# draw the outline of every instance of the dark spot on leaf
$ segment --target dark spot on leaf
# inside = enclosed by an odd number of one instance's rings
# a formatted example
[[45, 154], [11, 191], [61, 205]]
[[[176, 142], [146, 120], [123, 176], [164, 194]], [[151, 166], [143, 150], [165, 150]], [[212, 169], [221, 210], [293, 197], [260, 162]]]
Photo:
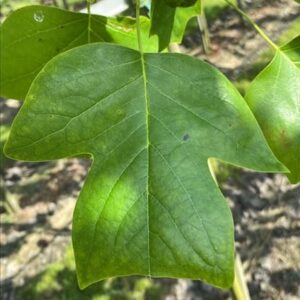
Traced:
[[56, 48], [56, 52], [60, 52], [60, 49], [58, 48]]
[[189, 134], [185, 134], [182, 139], [184, 140], [182, 141], [186, 141], [190, 139], [190, 138]]
[[42, 38], [38, 38], [38, 41], [41, 42], [44, 40]]
[[61, 25], [60, 28], [63, 29], [64, 27], [64, 25]]

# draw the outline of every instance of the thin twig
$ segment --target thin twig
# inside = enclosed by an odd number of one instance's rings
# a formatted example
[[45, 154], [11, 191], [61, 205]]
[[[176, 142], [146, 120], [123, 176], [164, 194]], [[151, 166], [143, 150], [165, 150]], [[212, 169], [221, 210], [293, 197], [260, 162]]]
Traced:
[[249, 16], [236, 5], [230, 1], [228, 0], [224, 0], [225, 2], [235, 10], [248, 21], [251, 25], [259, 34], [273, 49], [277, 51], [279, 48], [267, 35]]

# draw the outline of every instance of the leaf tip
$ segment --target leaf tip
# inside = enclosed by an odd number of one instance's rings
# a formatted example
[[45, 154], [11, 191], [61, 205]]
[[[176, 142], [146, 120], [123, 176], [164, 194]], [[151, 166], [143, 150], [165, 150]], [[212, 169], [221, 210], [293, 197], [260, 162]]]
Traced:
[[298, 174], [294, 172], [290, 172], [287, 174], [285, 175], [289, 178], [288, 179], [291, 184], [295, 184], [300, 183], [300, 172], [298, 172]]
[[83, 290], [89, 286], [90, 284], [81, 277], [83, 276], [80, 276], [80, 273], [79, 275], [77, 271], [77, 282], [80, 290]]
[[78, 262], [76, 259], [76, 255], [75, 258], [77, 280], [78, 286], [80, 290], [84, 290], [85, 289], [93, 283], [96, 281], [91, 281], [88, 275], [88, 270], [86, 269], [81, 269], [79, 265], [78, 266]]

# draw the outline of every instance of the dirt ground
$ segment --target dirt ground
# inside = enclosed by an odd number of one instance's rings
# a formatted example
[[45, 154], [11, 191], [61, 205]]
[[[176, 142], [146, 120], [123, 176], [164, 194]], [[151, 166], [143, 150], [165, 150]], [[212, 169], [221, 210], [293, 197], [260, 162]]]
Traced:
[[[32, 278], [43, 272], [50, 264], [61, 259], [70, 243], [72, 214], [77, 197], [90, 164], [86, 159], [70, 159], [56, 162], [38, 163], [26, 163], [7, 160], [4, 168], [1, 172], [2, 194], [0, 213], [1, 218], [0, 251], [1, 299], [19, 299], [16, 292]], [[275, 174], [260, 174], [245, 170], [222, 167], [220, 181], [221, 188], [232, 210], [235, 223], [236, 248], [241, 256], [251, 296], [255, 300], [293, 300], [300, 299], [300, 185], [291, 185], [283, 175]], [[194, 56], [203, 58], [217, 66], [234, 81], [249, 69], [258, 56], [266, 50], [266, 43], [232, 11], [226, 9], [219, 19], [210, 24], [212, 47], [210, 55], [204, 55], [200, 45], [200, 35], [196, 32], [186, 37], [181, 50]], [[249, 6], [248, 12], [268, 33], [275, 41], [300, 14], [300, 7], [290, 1], [251, 1], [256, 3]], [[198, 281], [184, 280], [161, 280], [153, 279], [157, 285], [167, 285], [167, 290], [158, 298], [168, 300], [233, 299], [230, 292], [214, 288]], [[9, 124], [19, 108], [19, 102], [12, 100], [0, 100], [1, 124]]]

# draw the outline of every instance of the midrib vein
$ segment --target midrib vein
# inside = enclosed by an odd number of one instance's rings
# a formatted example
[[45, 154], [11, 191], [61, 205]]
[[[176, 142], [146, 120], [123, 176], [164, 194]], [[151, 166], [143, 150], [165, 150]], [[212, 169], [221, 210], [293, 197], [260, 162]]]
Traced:
[[141, 58], [142, 72], [144, 87], [145, 110], [145, 119], [147, 135], [146, 145], [147, 153], [147, 163], [148, 161], [147, 167], [148, 165], [147, 172], [147, 184], [146, 188], [147, 208], [147, 219], [148, 241], [147, 243], [148, 247], [148, 275], [151, 276], [151, 272], [150, 251], [150, 242], [149, 211], [149, 190], [150, 178], [149, 174], [150, 162], [150, 154], [149, 156], [150, 148], [150, 137], [149, 133], [150, 113], [150, 107], [148, 91], [147, 84], [147, 75], [146, 71], [144, 54], [145, 53], [141, 52]]

